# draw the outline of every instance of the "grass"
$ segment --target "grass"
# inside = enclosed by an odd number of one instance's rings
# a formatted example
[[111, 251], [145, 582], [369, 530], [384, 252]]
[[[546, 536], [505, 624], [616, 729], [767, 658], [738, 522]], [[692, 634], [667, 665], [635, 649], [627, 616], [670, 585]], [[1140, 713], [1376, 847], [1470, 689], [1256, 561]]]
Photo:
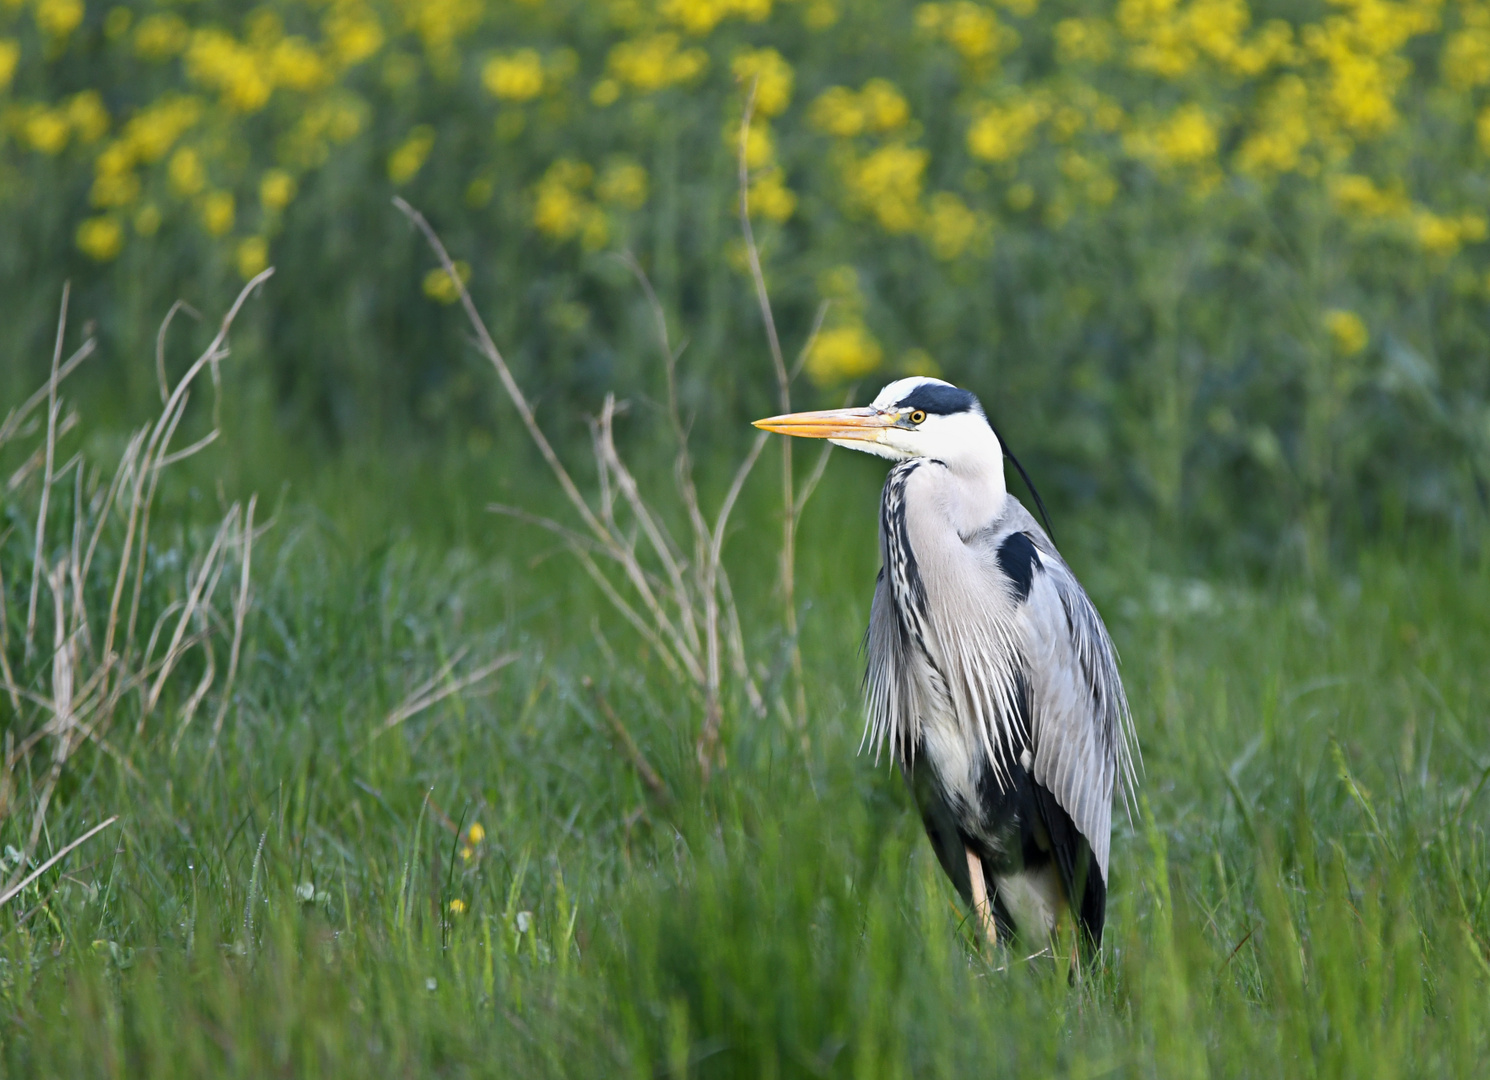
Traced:
[[[0, 908], [0, 1072], [12, 1076], [812, 1075], [1309, 1076], [1473, 1075], [1490, 1046], [1490, 739], [1484, 719], [1483, 674], [1490, 662], [1490, 566], [1428, 541], [1370, 548], [1326, 576], [1197, 580], [1139, 525], [1070, 515], [1063, 540], [1119, 643], [1146, 760], [1140, 814], [1118, 821], [1105, 963], [1074, 990], [1049, 963], [979, 950], [892, 770], [858, 754], [860, 642], [875, 568], [876, 462], [838, 454], [801, 521], [797, 582], [807, 727], [793, 720], [790, 650], [772, 594], [781, 504], [767, 481], [746, 486], [725, 549], [757, 678], [772, 707], [762, 717], [726, 679], [718, 756], [707, 781], [697, 763], [703, 699], [671, 676], [556, 540], [532, 526], [478, 513], [495, 492], [466, 479], [432, 497], [419, 470], [372, 468], [350, 492], [345, 474], [326, 474], [283, 502], [252, 550], [252, 592], [225, 726], [176, 723], [204, 674], [205, 648], [185, 653], [147, 722], [116, 724], [107, 750], [83, 739], [61, 769], [31, 859], [23, 858], [51, 758], [16, 754], [0, 836], [8, 881], [116, 813], [121, 817]], [[204, 508], [205, 457], [162, 488], [141, 579], [144, 620], [169, 613], [226, 518]], [[38, 695], [56, 671], [21, 655], [34, 540], [25, 486], [5, 498], [9, 530], [0, 546], [11, 660]], [[211, 625], [223, 659], [234, 636], [234, 576], [225, 573]], [[553, 513], [564, 508], [548, 485], [516, 479], [500, 498]], [[7, 739], [20, 742], [46, 719], [5, 702]], [[123, 563], [106, 529], [99, 565]]]

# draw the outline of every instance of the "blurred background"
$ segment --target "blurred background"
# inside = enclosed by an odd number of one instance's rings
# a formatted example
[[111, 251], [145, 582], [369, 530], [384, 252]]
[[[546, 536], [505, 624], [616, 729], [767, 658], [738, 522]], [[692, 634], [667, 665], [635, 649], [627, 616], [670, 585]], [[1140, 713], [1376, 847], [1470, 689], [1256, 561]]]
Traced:
[[650, 276], [684, 350], [681, 394], [705, 468], [744, 447], [747, 419], [775, 411], [775, 383], [739, 234], [737, 150], [745, 98], [756, 87], [747, 143], [750, 206], [789, 361], [830, 301], [794, 405], [831, 405], [906, 372], [935, 373], [973, 388], [1055, 505], [1136, 514], [1199, 559], [1313, 565], [1365, 537], [1423, 528], [1474, 542], [1490, 472], [1490, 246], [1490, 3], [1441, 0], [1011, 0], [900, 4], [871, 0], [635, 0], [484, 3], [480, 0], [274, 0], [257, 6], [208, 1], [0, 0], [0, 388], [11, 401], [34, 387], [49, 361], [62, 281], [72, 279], [74, 319], [94, 321], [104, 353], [84, 392], [94, 419], [148, 407], [158, 393], [149, 363], [162, 314], [179, 297], [214, 320], [243, 281], [271, 263], [278, 272], [239, 326], [235, 416], [246, 482], [266, 486], [330, 461], [443, 462], [445, 467], [519, 476], [533, 463], [489, 371], [466, 342], [450, 285], [390, 198], [402, 194], [443, 233], [494, 333], [560, 444], [577, 439], [607, 392], [643, 400], [662, 394], [649, 310], [618, 252], [631, 252]]

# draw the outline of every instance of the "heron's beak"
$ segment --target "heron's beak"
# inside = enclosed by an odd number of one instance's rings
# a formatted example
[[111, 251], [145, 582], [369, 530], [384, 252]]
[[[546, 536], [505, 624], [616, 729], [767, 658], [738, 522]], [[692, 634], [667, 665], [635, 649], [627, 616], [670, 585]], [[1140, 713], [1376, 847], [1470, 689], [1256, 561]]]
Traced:
[[898, 417], [893, 413], [882, 413], [870, 408], [850, 408], [796, 413], [755, 420], [754, 426], [769, 431], [798, 437], [823, 438], [838, 441], [857, 441], [878, 442], [883, 430], [897, 426]]

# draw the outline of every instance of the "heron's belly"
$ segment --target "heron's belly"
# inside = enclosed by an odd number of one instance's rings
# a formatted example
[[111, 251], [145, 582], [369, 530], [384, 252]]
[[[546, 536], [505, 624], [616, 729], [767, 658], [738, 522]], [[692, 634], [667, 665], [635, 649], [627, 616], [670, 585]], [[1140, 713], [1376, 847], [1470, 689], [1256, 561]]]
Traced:
[[1014, 765], [1008, 778], [996, 776], [987, 762], [986, 749], [970, 735], [954, 716], [937, 712], [922, 718], [920, 751], [932, 771], [940, 794], [964, 835], [974, 840], [991, 873], [1003, 876], [1018, 874], [1025, 870], [1022, 815], [1027, 811], [1028, 766], [1022, 761]]

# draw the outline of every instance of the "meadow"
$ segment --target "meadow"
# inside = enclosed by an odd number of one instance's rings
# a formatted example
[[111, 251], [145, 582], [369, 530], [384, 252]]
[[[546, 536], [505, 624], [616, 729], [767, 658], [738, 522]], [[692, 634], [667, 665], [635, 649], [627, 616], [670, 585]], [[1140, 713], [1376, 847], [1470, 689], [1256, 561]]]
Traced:
[[[0, 10], [0, 1076], [1477, 1076], [1490, 1046], [1490, 736], [1483, 705], [1490, 636], [1485, 497], [1490, 442], [1484, 189], [1490, 140], [1490, 17], [1479, 3], [973, 2], [908, 6], [832, 0], [488, 5], [468, 0], [157, 4], [30, 0]], [[898, 773], [861, 749], [861, 643], [878, 557], [874, 527], [883, 462], [755, 438], [747, 420], [782, 408], [867, 399], [884, 379], [937, 370], [979, 392], [1051, 504], [1056, 540], [1102, 611], [1121, 654], [1145, 764], [1134, 807], [1116, 816], [1107, 938], [1100, 962], [1074, 987], [1050, 958], [980, 944], [930, 851]]]

